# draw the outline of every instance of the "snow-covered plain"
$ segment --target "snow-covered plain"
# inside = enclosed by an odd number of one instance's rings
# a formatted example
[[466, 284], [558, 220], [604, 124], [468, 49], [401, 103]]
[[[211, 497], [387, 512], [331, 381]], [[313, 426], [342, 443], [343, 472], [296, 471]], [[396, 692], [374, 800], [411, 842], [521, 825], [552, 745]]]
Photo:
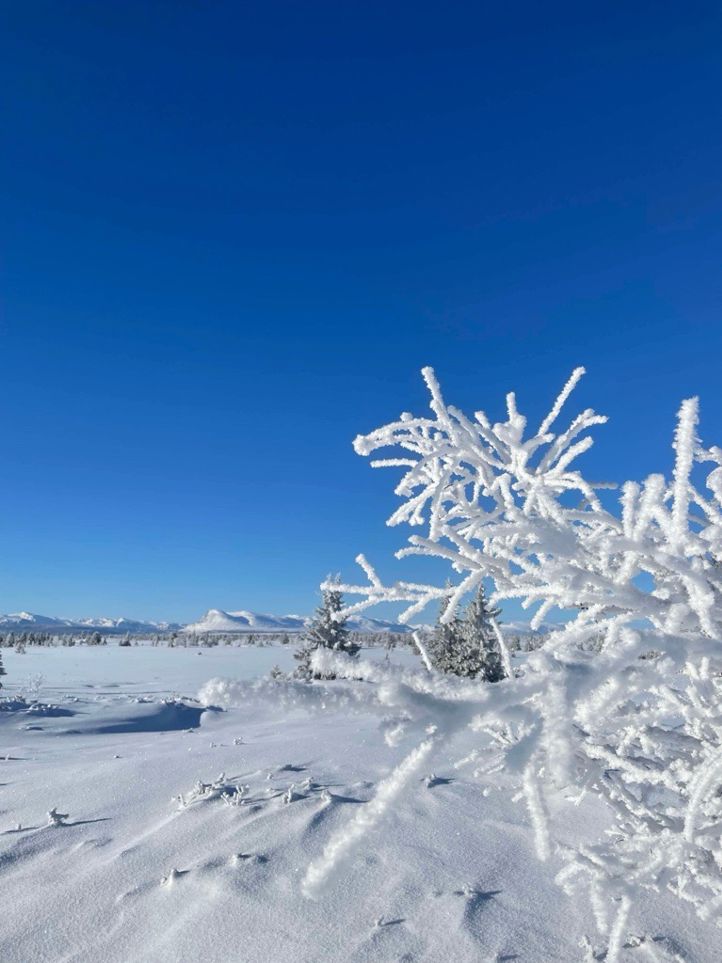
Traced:
[[[512, 804], [491, 750], [467, 765], [453, 765], [484, 744], [466, 729], [459, 734], [434, 780], [424, 762], [403, 789], [379, 810], [368, 806], [381, 784], [415, 744], [384, 738], [383, 719], [359, 698], [374, 683], [353, 681], [291, 686], [281, 683], [205, 685], [210, 678], [249, 679], [293, 666], [293, 646], [192, 648], [110, 647], [35, 648], [23, 655], [5, 649], [5, 697], [25, 692], [47, 707], [0, 712], [0, 874], [3, 896], [0, 924], [0, 959], [5, 963], [45, 961], [295, 961], [573, 961], [585, 958], [578, 941], [595, 930], [586, 901], [570, 899], [554, 882], [556, 863], [539, 863], [524, 801]], [[645, 942], [625, 949], [624, 959], [715, 962], [722, 958], [720, 931], [669, 895], [648, 894], [635, 910]], [[307, 887], [309, 864], [317, 865], [330, 839], [343, 840], [321, 885]], [[577, 822], [607, 818], [591, 795], [581, 802], [567, 828], [571, 839]], [[223, 710], [208, 708], [194, 699], [200, 690], [226, 695]], [[391, 660], [408, 666], [418, 661], [408, 650], [396, 650]], [[48, 825], [47, 812], [67, 813], [62, 825]], [[365, 822], [365, 831], [354, 844], [348, 828]]]

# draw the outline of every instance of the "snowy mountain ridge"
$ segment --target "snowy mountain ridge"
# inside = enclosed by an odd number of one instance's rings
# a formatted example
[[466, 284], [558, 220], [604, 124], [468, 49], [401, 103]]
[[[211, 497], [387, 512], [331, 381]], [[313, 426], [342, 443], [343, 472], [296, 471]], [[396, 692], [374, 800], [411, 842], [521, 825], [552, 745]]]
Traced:
[[[291, 633], [304, 631], [309, 621], [308, 617], [297, 615], [278, 616], [251, 612], [244, 610], [228, 612], [218, 609], [209, 609], [197, 622], [186, 625], [182, 631], [193, 633], [220, 632], [282, 632]], [[350, 630], [360, 632], [390, 632], [407, 633], [413, 631], [413, 627], [403, 625], [385, 620], [366, 617], [349, 619], [347, 623]]]
[[[304, 631], [309, 620], [306, 616], [296, 615], [279, 616], [242, 610], [228, 612], [218, 609], [209, 609], [200, 619], [187, 625], [181, 623], [146, 621], [127, 618], [96, 617], [73, 619], [53, 617], [24, 611], [16, 613], [0, 614], [0, 631], [39, 632], [99, 631], [110, 634], [181, 631], [198, 634], [211, 632], [260, 633], [296, 633]], [[348, 622], [351, 631], [370, 632], [412, 632], [410, 627], [384, 620], [362, 617]]]
[[18, 613], [0, 614], [0, 630], [13, 631], [41, 631], [98, 630], [121, 633], [130, 632], [135, 633], [148, 631], [157, 632], [171, 631], [182, 627], [179, 623], [142, 621], [123, 617], [117, 618], [102, 617], [94, 618], [70, 619], [52, 617], [23, 611]]
[[[304, 631], [309, 621], [308, 617], [295, 614], [280, 616], [243, 610], [229, 611], [211, 608], [197, 621], [185, 625], [180, 623], [105, 617], [66, 619], [25, 612], [0, 614], [0, 631], [33, 631], [44, 632], [99, 631], [111, 634], [130, 632], [134, 634], [179, 631], [199, 634], [211, 632], [238, 633], [295, 633]], [[363, 616], [347, 620], [350, 631], [372, 633], [382, 632], [407, 633], [424, 626], [410, 626], [386, 620]], [[501, 623], [505, 634], [525, 635], [531, 632], [528, 624], [521, 622]], [[544, 624], [539, 631], [546, 631], [553, 626]]]

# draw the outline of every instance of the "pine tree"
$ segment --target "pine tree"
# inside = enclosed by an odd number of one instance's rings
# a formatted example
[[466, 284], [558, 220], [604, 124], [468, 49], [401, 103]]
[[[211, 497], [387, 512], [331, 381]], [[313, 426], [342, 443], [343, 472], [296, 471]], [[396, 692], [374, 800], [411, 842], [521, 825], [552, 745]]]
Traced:
[[[7, 673], [4, 667], [2, 657], [2, 653], [0, 650], [0, 679], [2, 678], [1, 677], [6, 675]], [[3, 686], [2, 685], [2, 681], [0, 681], [0, 690]]]
[[499, 616], [500, 610], [489, 607], [482, 586], [469, 604], [463, 618], [456, 615], [445, 624], [441, 620], [450, 603], [450, 596], [442, 601], [434, 635], [427, 644], [427, 652], [434, 668], [439, 672], [470, 678], [477, 678], [492, 682], [500, 681], [504, 676], [501, 655], [491, 621]]
[[438, 671], [443, 673], [460, 674], [457, 670], [460, 664], [460, 652], [464, 645], [462, 620], [455, 614], [450, 621], [443, 623], [442, 619], [450, 603], [450, 596], [442, 600], [440, 607], [434, 634], [427, 644], [427, 651], [433, 667]]
[[464, 644], [459, 667], [468, 671], [457, 671], [457, 674], [483, 678], [489, 682], [497, 682], [505, 677], [501, 656], [492, 621], [498, 619], [501, 609], [490, 607], [485, 595], [484, 586], [480, 585], [476, 595], [468, 605], [463, 624]]
[[324, 589], [321, 603], [306, 633], [303, 646], [294, 655], [299, 664], [295, 673], [297, 677], [305, 679], [331, 679], [336, 677], [332, 674], [322, 674], [314, 671], [311, 667], [311, 655], [319, 648], [324, 648], [353, 657], [359, 650], [359, 646], [351, 641], [346, 618], [335, 620], [333, 615], [343, 608], [343, 597], [341, 591], [335, 588]]

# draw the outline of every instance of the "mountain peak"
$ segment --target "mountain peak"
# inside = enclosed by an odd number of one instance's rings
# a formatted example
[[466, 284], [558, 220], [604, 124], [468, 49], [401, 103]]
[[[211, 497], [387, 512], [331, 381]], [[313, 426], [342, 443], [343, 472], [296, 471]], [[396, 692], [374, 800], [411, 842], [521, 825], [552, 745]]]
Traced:
[[[277, 616], [265, 613], [256, 613], [246, 610], [226, 611], [214, 608], [209, 610], [199, 620], [184, 627], [185, 632], [198, 634], [211, 632], [242, 633], [299, 633], [305, 630], [309, 621], [308, 617], [296, 615]], [[391, 632], [406, 633], [412, 631], [412, 627], [384, 620], [367, 617], [354, 618], [347, 621], [350, 631], [369, 632]]]

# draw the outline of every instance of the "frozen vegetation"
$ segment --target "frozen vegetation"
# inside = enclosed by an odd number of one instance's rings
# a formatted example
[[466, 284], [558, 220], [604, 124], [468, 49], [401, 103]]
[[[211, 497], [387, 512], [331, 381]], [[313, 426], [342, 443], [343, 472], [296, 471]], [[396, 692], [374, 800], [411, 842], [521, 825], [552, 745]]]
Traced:
[[[381, 453], [375, 464], [403, 470], [392, 525], [411, 525], [413, 533], [399, 553], [446, 559], [450, 582], [385, 582], [362, 555], [365, 584], [327, 583], [317, 616], [298, 633], [263, 633], [241, 639], [219, 618], [215, 630], [106, 638], [97, 630], [80, 638], [2, 639], [0, 866], [4, 893], [0, 959], [5, 963], [44, 961], [420, 961], [717, 961], [722, 958], [722, 663], [719, 646], [722, 612], [722, 451], [699, 442], [697, 400], [683, 402], [675, 431], [673, 472], [612, 488], [589, 483], [574, 466], [604, 418], [587, 409], [559, 431], [561, 412], [582, 372], [576, 370], [542, 424], [530, 431], [509, 394], [507, 420], [494, 425], [481, 411], [469, 418], [445, 402], [431, 369], [425, 369], [432, 414], [401, 419], [355, 441], [359, 454]], [[360, 613], [381, 602], [405, 603], [404, 622], [431, 621], [440, 608], [438, 626], [403, 635], [352, 632]], [[513, 597], [528, 610], [532, 625], [557, 624], [521, 641], [500, 620], [499, 606]]]
[[[497, 638], [505, 679], [482, 688], [435, 675], [420, 633], [416, 641], [431, 673], [413, 680], [392, 701], [423, 724], [424, 735], [407, 760], [423, 752], [451, 759], [451, 744], [462, 728], [485, 733], [499, 747], [501, 769], [526, 801], [539, 861], [558, 863], [557, 883], [576, 901], [588, 896], [597, 931], [584, 938], [587, 955], [616, 963], [639, 937], [640, 907], [646, 891], [670, 893], [695, 910], [700, 920], [719, 921], [722, 910], [722, 731], [720, 642], [722, 626], [722, 449], [704, 447], [698, 437], [698, 400], [693, 397], [682, 402], [673, 443], [675, 458], [671, 478], [658, 474], [622, 484], [617, 506], [599, 493], [612, 486], [591, 483], [572, 465], [593, 444], [590, 430], [607, 420], [588, 408], [560, 431], [555, 428], [564, 406], [584, 370], [576, 369], [539, 427], [530, 431], [512, 392], [507, 397], [507, 421], [493, 425], [482, 410], [470, 418], [445, 401], [432, 369], [423, 372], [431, 397], [431, 418], [403, 414], [400, 420], [355, 440], [359, 454], [383, 453], [373, 465], [404, 469], [396, 492], [404, 501], [388, 522], [419, 527], [397, 556], [420, 555], [445, 559], [457, 577], [452, 587], [401, 582], [385, 586], [363, 555], [358, 558], [369, 584], [340, 588], [363, 598], [341, 614], [349, 616], [381, 601], [407, 602], [401, 621], [420, 615], [431, 601], [446, 600], [441, 624], [452, 625], [460, 599], [489, 580], [492, 606], [512, 597], [532, 612], [532, 626], [556, 610], [567, 619], [517, 672], [494, 616], [488, 618]], [[570, 838], [571, 812], [590, 796], [600, 811]], [[395, 776], [396, 789], [405, 776], [406, 760]], [[333, 871], [333, 859], [321, 871]]]

